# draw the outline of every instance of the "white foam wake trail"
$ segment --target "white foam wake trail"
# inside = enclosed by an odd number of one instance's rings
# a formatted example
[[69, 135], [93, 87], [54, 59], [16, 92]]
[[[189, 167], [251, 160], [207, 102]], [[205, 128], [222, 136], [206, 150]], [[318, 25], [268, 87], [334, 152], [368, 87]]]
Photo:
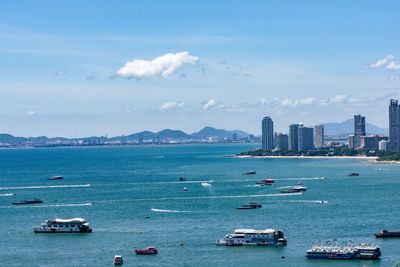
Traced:
[[86, 206], [90, 206], [94, 205], [90, 202], [86, 203], [80, 203], [62, 204], [56, 204], [38, 205], [26, 205], [10, 206], [0, 207], [1, 208], [43, 208], [60, 207], [75, 207]]
[[4, 194], [0, 194], [0, 198], [1, 197], [14, 196], [16, 194], [12, 193], [8, 193]]
[[301, 180], [323, 180], [327, 178], [325, 177], [293, 177], [291, 178], [283, 178], [273, 179], [276, 180], [280, 180], [285, 181], [283, 180], [290, 181], [296, 180], [294, 181]]
[[152, 211], [156, 212], [171, 213], [187, 213], [190, 211], [183, 211], [175, 210], [159, 209], [151, 208]]
[[269, 201], [271, 204], [271, 202], [282, 203], [282, 202], [287, 203], [312, 203], [327, 204], [330, 202], [326, 200], [278, 200], [276, 201]]
[[44, 189], [61, 188], [76, 188], [85, 187], [89, 187], [92, 185], [88, 184], [79, 184], [77, 185], [61, 185], [43, 186], [30, 186], [12, 187], [6, 187], [0, 188], [0, 190], [16, 190], [33, 189]]

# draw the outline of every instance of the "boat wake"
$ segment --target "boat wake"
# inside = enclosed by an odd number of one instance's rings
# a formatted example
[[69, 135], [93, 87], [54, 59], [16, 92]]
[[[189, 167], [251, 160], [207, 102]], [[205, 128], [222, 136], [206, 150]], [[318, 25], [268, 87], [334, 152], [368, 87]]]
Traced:
[[276, 180], [291, 181], [296, 180], [294, 181], [307, 180], [324, 180], [327, 178], [325, 177], [293, 177], [291, 178], [283, 178], [273, 179]]
[[0, 197], [15, 196], [15, 194], [13, 193], [7, 193], [5, 194], [0, 194]]
[[269, 201], [271, 204], [272, 202], [279, 203], [312, 203], [327, 204], [330, 202], [326, 200], [280, 200], [278, 201]]
[[30, 186], [12, 187], [4, 187], [0, 188], [0, 190], [17, 190], [36, 189], [43, 189], [62, 188], [74, 188], [89, 187], [92, 185], [90, 184], [79, 184], [75, 185], [60, 185], [42, 186]]
[[170, 213], [188, 213], [191, 211], [185, 211], [173, 210], [163, 209], [159, 209], [151, 208], [151, 211], [155, 212]]
[[1, 208], [38, 208], [42, 208], [61, 207], [74, 207], [87, 206], [91, 206], [94, 204], [90, 202], [87, 203], [80, 203], [62, 204], [55, 204], [37, 205], [24, 205], [12, 206], [8, 206], [0, 207]]

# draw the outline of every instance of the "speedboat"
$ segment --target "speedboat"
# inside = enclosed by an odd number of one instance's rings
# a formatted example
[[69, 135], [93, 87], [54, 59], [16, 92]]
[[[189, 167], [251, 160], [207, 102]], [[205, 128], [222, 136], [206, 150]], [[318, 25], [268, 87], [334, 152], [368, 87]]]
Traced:
[[256, 184], [261, 185], [272, 185], [274, 182], [274, 180], [270, 178], [266, 178], [268, 179], [263, 179], [256, 182]]
[[396, 237], [400, 237], [400, 231], [393, 231], [383, 230], [375, 234], [375, 237], [378, 238]]
[[121, 255], [115, 255], [114, 258], [114, 262], [113, 260], [114, 265], [122, 265], [123, 263], [123, 259]]
[[358, 176], [361, 174], [353, 172], [351, 173], [349, 173], [348, 176]]
[[307, 188], [301, 185], [296, 185], [298, 186], [293, 186], [284, 188], [279, 192], [283, 193], [293, 193], [304, 192], [308, 189]]
[[250, 202], [249, 204], [245, 204], [238, 207], [236, 208], [239, 209], [255, 209], [262, 208], [262, 205], [255, 202]]
[[257, 172], [252, 170], [250, 171], [244, 172], [243, 175], [255, 175], [256, 173]]
[[156, 248], [156, 247], [151, 246], [149, 247], [148, 247], [144, 249], [135, 249], [135, 253], [138, 255], [154, 255], [158, 253], [157, 249]]
[[65, 179], [61, 176], [53, 176], [47, 179], [48, 180], [60, 180]]
[[33, 199], [31, 200], [25, 200], [14, 202], [12, 202], [12, 204], [17, 205], [32, 204], [38, 204], [43, 203], [43, 200], [39, 199]]
[[186, 181], [186, 178], [181, 176], [180, 178], [179, 176], [179, 181]]

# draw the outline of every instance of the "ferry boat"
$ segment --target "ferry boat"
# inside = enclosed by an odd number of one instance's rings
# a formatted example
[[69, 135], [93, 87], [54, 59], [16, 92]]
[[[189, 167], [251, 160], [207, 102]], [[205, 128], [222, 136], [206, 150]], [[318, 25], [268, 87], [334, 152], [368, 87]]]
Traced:
[[121, 255], [115, 255], [114, 258], [113, 264], [116, 265], [122, 265], [123, 263], [123, 259]]
[[138, 255], [154, 255], [158, 253], [157, 249], [156, 248], [156, 247], [151, 246], [149, 247], [148, 247], [144, 249], [135, 249], [135, 253]]
[[393, 231], [383, 230], [375, 234], [375, 237], [378, 238], [385, 238], [396, 237], [400, 237], [400, 231]]
[[60, 180], [65, 179], [61, 176], [54, 176], [47, 179], [48, 180]]
[[44, 224], [43, 222], [40, 226], [33, 227], [33, 231], [36, 233], [89, 233], [93, 232], [89, 224], [85, 219], [81, 218], [63, 219], [56, 218], [54, 219], [46, 220]]
[[374, 260], [379, 259], [381, 255], [381, 251], [379, 246], [368, 244], [361, 244], [357, 246], [352, 246], [351, 242], [344, 246], [337, 245], [333, 242], [328, 241], [328, 242], [324, 244], [320, 243], [314, 246], [310, 249], [306, 251], [306, 255], [305, 256], [309, 259], [330, 259], [353, 260]]
[[245, 204], [238, 207], [236, 208], [239, 209], [255, 209], [262, 208], [262, 205], [255, 202], [250, 202], [249, 204]]
[[252, 170], [250, 171], [244, 172], [243, 175], [255, 175], [256, 173], [257, 172]]
[[43, 203], [43, 200], [39, 199], [33, 199], [31, 200], [24, 200], [13, 202], [12, 203], [12, 204], [17, 205], [32, 204], [38, 204]]
[[228, 234], [223, 238], [216, 241], [216, 245], [233, 246], [253, 245], [262, 246], [283, 246], [287, 244], [287, 241], [284, 234], [281, 230], [269, 229], [262, 230], [246, 229], [237, 229], [232, 233]]

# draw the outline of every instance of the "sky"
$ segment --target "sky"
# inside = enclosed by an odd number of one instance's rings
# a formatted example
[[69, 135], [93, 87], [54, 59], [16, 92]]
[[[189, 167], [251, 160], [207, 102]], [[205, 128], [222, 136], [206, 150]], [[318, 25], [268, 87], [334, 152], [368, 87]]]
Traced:
[[368, 122], [384, 128], [388, 127], [388, 106], [390, 98], [400, 98], [400, 31], [398, 19], [399, 1], [285, 1], [206, 1], [114, 1], [40, 0], [36, 1], [4, 0], [0, 2], [0, 133], [8, 133], [19, 136], [54, 136], [77, 137], [97, 135], [113, 136], [146, 130], [179, 129], [191, 133], [207, 126], [229, 129], [238, 129], [257, 134], [261, 133], [261, 121], [264, 116], [272, 117], [276, 131], [287, 132], [289, 124], [300, 122], [308, 126], [329, 122], [339, 122], [352, 118], [354, 114], [363, 114]]

